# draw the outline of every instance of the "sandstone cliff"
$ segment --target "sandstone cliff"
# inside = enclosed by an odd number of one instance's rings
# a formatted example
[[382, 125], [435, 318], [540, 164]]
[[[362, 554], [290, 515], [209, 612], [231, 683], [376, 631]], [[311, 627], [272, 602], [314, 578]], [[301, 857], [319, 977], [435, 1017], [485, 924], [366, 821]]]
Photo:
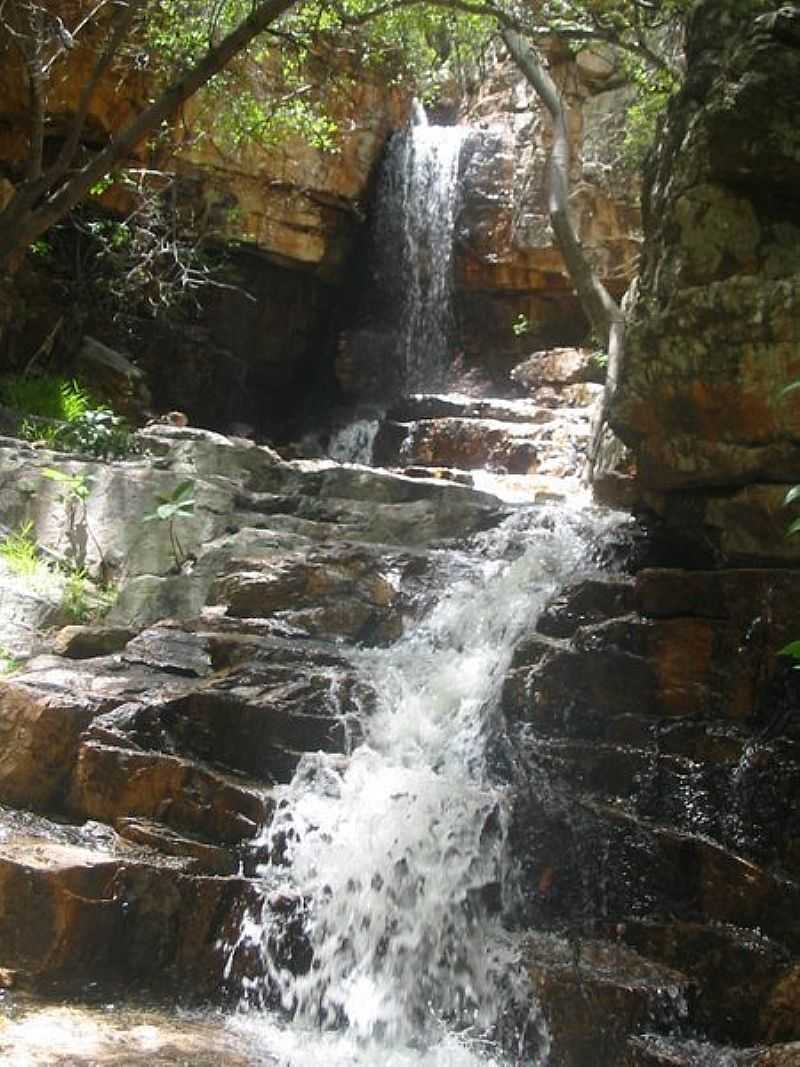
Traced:
[[637, 297], [632, 307], [626, 359], [611, 410], [611, 424], [637, 454], [640, 487], [650, 505], [725, 558], [737, 560], [796, 559], [796, 545], [784, 536], [791, 516], [780, 506], [788, 484], [800, 480], [799, 393], [783, 395], [781, 390], [800, 375], [800, 231], [797, 218], [800, 135], [796, 121], [800, 72], [800, 7], [795, 4], [732, 3], [707, 0], [695, 9], [689, 28], [687, 81], [672, 105], [657, 148], [648, 163], [643, 200], [645, 242]]

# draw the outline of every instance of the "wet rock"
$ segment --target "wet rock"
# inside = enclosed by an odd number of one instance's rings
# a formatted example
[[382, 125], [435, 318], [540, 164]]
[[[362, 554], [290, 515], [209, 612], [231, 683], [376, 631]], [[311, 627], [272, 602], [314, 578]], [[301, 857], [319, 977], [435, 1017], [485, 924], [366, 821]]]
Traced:
[[180, 834], [164, 825], [147, 819], [131, 817], [117, 817], [114, 822], [115, 828], [121, 837], [136, 844], [144, 845], [163, 855], [189, 858], [194, 861], [190, 869], [195, 873], [205, 873], [219, 875], [230, 875], [235, 873], [238, 867], [237, 857], [233, 852], [202, 840], [198, 836], [190, 837], [185, 834]]
[[24, 673], [0, 681], [0, 800], [42, 810], [48, 807], [58, 809], [77, 756], [80, 737], [94, 717], [136, 698], [159, 700], [163, 695], [181, 692], [182, 680], [176, 676], [123, 665], [115, 656], [83, 661], [71, 661], [53, 657], [39, 657], [28, 664]]
[[573, 636], [579, 627], [594, 622], [598, 622], [609, 617], [627, 614], [633, 607], [632, 582], [622, 579], [617, 581], [607, 580], [586, 580], [577, 585], [561, 590], [556, 598], [549, 603], [537, 621], [536, 628], [538, 632], [550, 637], [563, 638]]
[[548, 407], [539, 407], [531, 401], [522, 399], [475, 398], [452, 394], [440, 395], [418, 394], [401, 399], [386, 413], [386, 419], [392, 422], [409, 422], [427, 419], [458, 418], [482, 419], [535, 424], [553, 421], [556, 416]]
[[207, 640], [203, 635], [187, 632], [174, 625], [149, 628], [126, 644], [122, 658], [123, 662], [199, 678], [209, 675], [212, 671], [210, 653]]
[[180, 833], [199, 834], [211, 840], [233, 845], [255, 837], [270, 816], [274, 804], [262, 785], [201, 765], [197, 760], [157, 751], [143, 751], [106, 743], [90, 736], [80, 744], [67, 803], [70, 814], [114, 824], [119, 818], [140, 817], [159, 821]]
[[297, 661], [270, 662], [256, 658], [165, 706], [160, 718], [180, 749], [196, 758], [209, 759], [265, 781], [288, 781], [303, 751], [345, 751], [355, 723], [355, 713], [371, 699], [345, 665], [315, 665], [312, 658], [298, 656]]
[[[6, 831], [0, 844], [0, 896], [3, 902], [0, 917], [0, 964], [17, 971], [17, 985], [77, 992], [97, 980], [106, 981], [108, 990], [193, 991], [201, 997], [218, 985], [223, 961], [219, 940], [225, 936], [227, 915], [252, 892], [245, 880], [211, 878], [186, 874], [191, 861], [165, 858], [148, 849], [131, 846], [106, 829], [97, 839], [89, 829], [60, 832], [51, 825], [28, 820], [28, 827]], [[36, 910], [37, 923], [27, 921], [31, 906]]]
[[[505, 424], [489, 420], [449, 419], [443, 420], [423, 420], [410, 426], [401, 450], [405, 459], [416, 464], [453, 466], [468, 469], [487, 467], [491, 468], [502, 467], [511, 473], [529, 474], [537, 470], [538, 449], [536, 439], [530, 428], [521, 423]], [[376, 440], [376, 449], [380, 449], [380, 442]]]
[[669, 1027], [679, 1024], [686, 1013], [690, 982], [678, 971], [649, 961], [619, 943], [579, 939], [568, 941], [545, 935], [534, 935], [527, 943], [528, 970], [552, 1043], [549, 1062], [565, 1067], [590, 1062], [614, 1067], [619, 1063], [629, 1035], [633, 1032], [659, 1025]]
[[621, 935], [624, 942], [646, 956], [685, 973], [694, 981], [693, 1017], [711, 1039], [746, 1045], [791, 1040], [797, 1036], [798, 1026], [797, 1016], [785, 1002], [786, 1012], [780, 1012], [781, 991], [791, 985], [790, 953], [780, 944], [746, 930], [675, 921], [661, 922], [630, 919], [621, 926]]
[[224, 605], [227, 614], [236, 617], [277, 617], [290, 629], [317, 637], [346, 637], [352, 640], [378, 643], [397, 638], [402, 631], [401, 599], [397, 561], [381, 560], [378, 554], [361, 547], [340, 546], [335, 549], [320, 549], [305, 555], [287, 553], [275, 560], [232, 560], [226, 572], [213, 583], [210, 593], [210, 603]]

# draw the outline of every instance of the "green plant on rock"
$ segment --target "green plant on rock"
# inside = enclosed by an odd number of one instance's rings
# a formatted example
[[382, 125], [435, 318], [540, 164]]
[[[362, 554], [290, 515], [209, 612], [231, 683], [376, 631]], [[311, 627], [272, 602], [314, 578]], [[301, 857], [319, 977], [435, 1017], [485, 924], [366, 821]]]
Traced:
[[190, 557], [184, 551], [177, 535], [175, 525], [178, 520], [190, 517], [194, 514], [194, 482], [189, 479], [178, 484], [172, 493], [160, 494], [156, 495], [156, 506], [154, 510], [143, 517], [143, 522], [159, 521], [167, 523], [172, 551], [176, 568], [179, 572]]
[[6, 675], [18, 670], [21, 664], [19, 660], [15, 658], [12, 652], [4, 646], [0, 645], [0, 675]]
[[92, 491], [93, 476], [84, 474], [69, 474], [54, 468], [45, 468], [42, 472], [43, 476], [55, 482], [60, 488], [58, 496], [64, 507], [67, 523], [67, 536], [69, 541], [72, 559], [76, 565], [82, 565], [86, 555], [86, 536], [90, 537], [95, 546], [102, 566], [105, 559], [105, 554], [88, 521], [87, 503]]
[[19, 577], [31, 577], [36, 574], [42, 565], [39, 558], [37, 542], [33, 530], [33, 523], [29, 521], [21, 525], [17, 530], [9, 532], [0, 543], [0, 556], [6, 563], [10, 571]]
[[98, 585], [94, 584], [85, 568], [77, 567], [62, 567], [65, 577], [61, 598], [61, 613], [68, 622], [76, 624], [94, 623], [102, 619], [108, 612], [115, 602], [118, 590], [113, 586], [102, 584]]
[[512, 323], [512, 331], [515, 337], [522, 337], [529, 333], [531, 329], [531, 325], [528, 319], [524, 314], [520, 313]]
[[125, 419], [115, 414], [109, 408], [96, 408], [87, 411], [58, 429], [55, 435], [55, 445], [91, 455], [98, 458], [122, 459], [136, 450], [134, 441]]
[[74, 623], [82, 623], [92, 620], [94, 613], [90, 593], [91, 585], [86, 570], [82, 568], [74, 568], [67, 571], [61, 599], [61, 608], [64, 615], [67, 620]]
[[20, 424], [19, 435], [23, 440], [40, 441], [51, 447], [56, 447], [60, 426], [81, 417], [91, 407], [93, 400], [88, 392], [75, 380], [49, 375], [13, 376], [0, 381], [0, 401], [25, 416]]
[[88, 391], [77, 380], [48, 375], [24, 376], [9, 376], [0, 382], [0, 401], [27, 416], [63, 422], [73, 421], [97, 404]]
[[132, 436], [124, 419], [102, 404], [78, 380], [46, 375], [32, 376], [13, 376], [0, 381], [0, 401], [25, 416], [20, 425], [20, 436], [26, 440], [42, 441], [50, 447], [71, 449], [98, 457], [121, 458], [135, 450]]
[[785, 656], [793, 660], [792, 669], [796, 670], [800, 670], [800, 640], [794, 640], [785, 645], [784, 647], [778, 650], [777, 655], [781, 656]]

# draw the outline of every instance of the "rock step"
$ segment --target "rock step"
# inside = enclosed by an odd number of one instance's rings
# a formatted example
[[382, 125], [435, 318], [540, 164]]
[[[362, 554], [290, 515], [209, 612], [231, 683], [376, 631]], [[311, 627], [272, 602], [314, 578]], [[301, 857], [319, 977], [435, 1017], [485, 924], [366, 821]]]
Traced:
[[217, 998], [226, 955], [222, 945], [234, 938], [238, 915], [257, 902], [257, 887], [246, 879], [211, 877], [191, 873], [192, 859], [162, 856], [148, 847], [130, 845], [105, 826], [63, 827], [27, 816], [26, 826], [8, 828], [0, 841], [0, 964], [7, 984], [40, 990], [90, 993], [101, 982], [109, 994], [115, 990]]
[[[473, 488], [465, 479], [407, 476], [402, 472], [403, 481], [426, 488], [418, 499], [378, 501], [332, 497], [307, 498], [288, 511], [262, 512], [258, 500], [252, 500], [231, 515], [231, 526], [235, 528], [252, 528], [319, 541], [337, 539], [398, 547], [421, 547], [462, 534], [467, 535], [487, 529], [501, 521], [508, 513], [493, 495]], [[451, 497], [439, 495], [435, 489], [455, 489], [459, 495]]]
[[388, 467], [425, 466], [476, 470], [486, 468], [524, 475], [539, 473], [575, 474], [579, 469], [590, 434], [589, 419], [573, 418], [539, 424], [482, 419], [453, 418], [427, 419], [409, 423], [383, 422], [376, 436], [373, 451], [374, 461]]
[[529, 887], [525, 898], [530, 925], [548, 926], [585, 921], [587, 916], [608, 916], [621, 923], [630, 917], [669, 916], [688, 921], [723, 923], [750, 930], [759, 930], [796, 952], [800, 946], [800, 884], [778, 876], [705, 837], [644, 820], [616, 807], [583, 795], [562, 795], [543, 784], [517, 801], [511, 832], [511, 846], [517, 854], [532, 858], [526, 862], [522, 882]]
[[80, 746], [67, 806], [73, 815], [114, 824], [120, 819], [141, 818], [158, 821], [179, 834], [199, 835], [203, 840], [224, 846], [235, 846], [255, 838], [271, 817], [275, 804], [264, 785], [203, 765], [198, 761], [166, 753], [112, 745], [90, 735]]
[[758, 933], [725, 925], [700, 924], [675, 920], [661, 921], [630, 919], [614, 927], [613, 933], [628, 946], [663, 965], [681, 970], [694, 982], [696, 990], [692, 1008], [692, 1020], [711, 1040], [731, 1042], [741, 1046], [800, 1040], [800, 1018], [797, 1011], [798, 964], [784, 947]]
[[386, 418], [391, 421], [405, 423], [430, 419], [461, 418], [502, 421], [513, 423], [542, 424], [550, 422], [559, 417], [551, 408], [540, 406], [528, 399], [509, 399], [494, 397], [475, 398], [453, 393], [455, 394], [413, 394], [398, 401], [386, 412]]
[[526, 940], [525, 956], [526, 964], [551, 1047], [547, 1062], [552, 1067], [575, 1067], [580, 1064], [595, 1064], [599, 1067], [618, 1067], [630, 1035], [655, 1029], [673, 1032], [687, 1022], [692, 991], [690, 980], [680, 972], [646, 959], [623, 944], [600, 940], [568, 940], [545, 934], [536, 934]]
[[695, 1040], [682, 1041], [658, 1036], [646, 1036], [630, 1038], [624, 1059], [620, 1060], [620, 1067], [798, 1067], [800, 1063], [800, 1043], [781, 1044], [757, 1048], [732, 1048]]
[[225, 876], [235, 874], [241, 863], [234, 850], [223, 848], [205, 839], [199, 834], [179, 833], [163, 823], [153, 820], [139, 817], [121, 816], [114, 819], [114, 827], [121, 838], [134, 844], [144, 845], [162, 855], [186, 858], [191, 861], [190, 872]]
[[798, 820], [792, 799], [800, 771], [800, 746], [783, 738], [765, 743], [731, 731], [726, 724], [682, 722], [665, 726], [649, 724], [649, 738], [645, 734], [646, 721], [630, 719], [624, 725], [631, 736], [638, 729], [642, 731], [641, 744], [622, 744], [611, 741], [532, 737], [520, 741], [531, 767], [565, 797], [574, 789], [599, 800], [621, 805], [630, 815], [669, 825], [682, 832], [699, 833], [757, 863], [780, 871], [791, 878], [800, 878], [800, 851], [792, 829]]

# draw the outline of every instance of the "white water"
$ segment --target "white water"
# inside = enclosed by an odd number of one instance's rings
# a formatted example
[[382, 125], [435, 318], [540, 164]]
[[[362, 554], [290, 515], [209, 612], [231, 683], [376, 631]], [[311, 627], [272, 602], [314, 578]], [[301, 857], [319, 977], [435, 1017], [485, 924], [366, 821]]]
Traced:
[[441, 386], [451, 360], [450, 341], [454, 222], [457, 208], [459, 159], [462, 145], [469, 132], [467, 127], [430, 126], [425, 122], [419, 122], [394, 137], [386, 167], [382, 193], [383, 211], [392, 215], [399, 226], [399, 248], [390, 241], [386, 252], [397, 260], [393, 273], [395, 289], [402, 295], [399, 354], [404, 366], [405, 392], [428, 391]]
[[380, 420], [377, 416], [369, 418], [360, 418], [337, 429], [332, 435], [327, 450], [328, 457], [340, 463], [347, 463], [367, 465], [371, 464], [372, 460], [374, 442], [380, 425]]
[[245, 1000], [258, 1007], [266, 985], [277, 984], [295, 1023], [287, 1027], [253, 1014], [238, 1024], [258, 1031], [290, 1067], [326, 1064], [456, 1067], [506, 1062], [490, 1042], [492, 1026], [520, 983], [512, 939], [483, 904], [483, 888], [507, 889], [511, 870], [506, 849], [507, 808], [504, 786], [492, 778], [487, 765], [487, 743], [499, 728], [497, 706], [501, 684], [519, 636], [530, 630], [552, 590], [580, 569], [590, 570], [590, 546], [612, 519], [541, 510], [520, 513], [499, 529], [473, 540], [472, 577], [458, 579], [420, 627], [389, 648], [358, 652], [358, 668], [377, 693], [377, 707], [363, 718], [364, 739], [347, 760], [319, 754], [304, 758], [292, 783], [281, 790], [277, 815], [264, 836], [268, 842], [289, 834], [288, 867], [264, 869], [265, 891], [295, 892], [306, 901], [305, 926], [315, 961], [307, 975], [294, 976], [279, 969], [266, 947], [273, 921], [269, 907], [249, 918], [233, 951], [260, 949], [267, 979], [249, 984]]

